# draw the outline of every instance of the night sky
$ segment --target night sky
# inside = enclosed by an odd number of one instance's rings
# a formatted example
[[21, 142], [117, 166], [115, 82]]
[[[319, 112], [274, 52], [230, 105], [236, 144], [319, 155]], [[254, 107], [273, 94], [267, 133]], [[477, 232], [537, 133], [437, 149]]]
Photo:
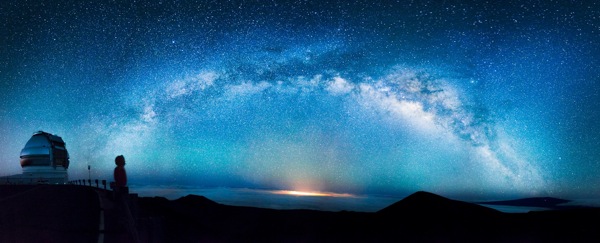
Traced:
[[8, 1], [0, 2], [0, 176], [22, 173], [18, 154], [33, 133], [42, 130], [62, 137], [71, 156], [70, 179], [87, 179], [89, 163], [92, 178], [111, 179], [115, 155], [124, 155], [131, 184], [292, 190], [404, 196], [420, 189], [458, 198], [481, 197], [548, 196], [579, 198], [600, 197], [600, 4], [594, 1], [241, 1]]

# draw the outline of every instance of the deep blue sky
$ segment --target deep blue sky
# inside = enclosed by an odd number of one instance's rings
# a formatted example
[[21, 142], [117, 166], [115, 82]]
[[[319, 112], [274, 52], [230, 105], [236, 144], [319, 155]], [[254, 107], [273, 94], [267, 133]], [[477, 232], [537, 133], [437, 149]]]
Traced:
[[0, 12], [0, 176], [20, 173], [19, 152], [34, 131], [43, 130], [63, 137], [71, 156], [70, 178], [87, 178], [87, 164], [92, 166], [92, 177], [111, 179], [115, 156], [123, 154], [128, 162], [126, 168], [132, 183], [329, 191], [343, 193], [405, 195], [420, 189], [456, 197], [498, 197], [531, 196], [600, 197], [600, 86], [600, 5], [593, 1], [405, 1], [379, 3], [375, 1], [70, 1], [1, 1]]

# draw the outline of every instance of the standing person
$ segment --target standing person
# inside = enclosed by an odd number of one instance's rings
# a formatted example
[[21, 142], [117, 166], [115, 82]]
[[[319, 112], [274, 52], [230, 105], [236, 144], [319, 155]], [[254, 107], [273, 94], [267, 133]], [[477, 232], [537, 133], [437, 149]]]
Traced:
[[139, 242], [139, 240], [133, 217], [131, 213], [130, 208], [129, 191], [127, 185], [127, 177], [125, 169], [125, 159], [123, 155], [118, 155], [115, 159], [116, 168], [114, 170], [114, 177], [115, 183], [113, 195], [115, 201], [115, 205], [118, 219], [118, 227], [123, 227], [129, 234], [132, 238], [134, 242]]
[[126, 172], [124, 167], [125, 165], [125, 160], [123, 155], [120, 155], [115, 158], [116, 169], [115, 167], [114, 171], [114, 175], [115, 185], [118, 187], [126, 187], [127, 185], [127, 177]]

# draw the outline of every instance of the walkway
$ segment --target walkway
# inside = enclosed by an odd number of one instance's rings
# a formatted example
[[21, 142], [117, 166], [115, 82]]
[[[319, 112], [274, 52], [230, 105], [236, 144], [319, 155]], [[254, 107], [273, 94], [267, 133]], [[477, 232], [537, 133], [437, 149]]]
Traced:
[[69, 185], [0, 185], [0, 242], [138, 242], [133, 210], [135, 210], [136, 197], [130, 197], [131, 203], [117, 203], [112, 198], [112, 191], [83, 186]]

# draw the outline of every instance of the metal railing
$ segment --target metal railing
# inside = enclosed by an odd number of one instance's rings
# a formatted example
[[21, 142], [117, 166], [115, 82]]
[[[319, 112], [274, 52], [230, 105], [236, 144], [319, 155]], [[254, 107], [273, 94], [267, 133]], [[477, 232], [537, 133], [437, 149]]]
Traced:
[[[93, 179], [95, 180], [89, 179], [82, 179], [78, 180], [72, 180], [67, 183], [74, 185], [89, 186], [93, 186], [94, 183], [96, 188], [100, 188], [100, 183], [106, 191], [107, 187], [107, 180], [103, 180]], [[112, 190], [112, 185], [111, 188]]]

